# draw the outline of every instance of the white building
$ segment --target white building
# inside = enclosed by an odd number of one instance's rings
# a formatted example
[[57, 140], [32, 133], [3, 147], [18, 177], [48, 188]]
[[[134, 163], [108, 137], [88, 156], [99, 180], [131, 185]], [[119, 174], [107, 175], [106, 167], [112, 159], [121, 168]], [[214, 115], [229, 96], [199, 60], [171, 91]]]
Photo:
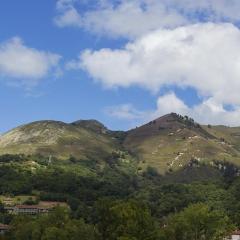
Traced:
[[230, 240], [240, 240], [240, 231], [238, 231], [240, 230], [236, 231], [233, 233], [231, 237], [233, 238]]
[[229, 237], [224, 240], [240, 240], [240, 230], [237, 230], [233, 232], [230, 237]]
[[1, 235], [5, 234], [8, 230], [9, 232], [9, 227], [10, 229], [9, 225], [0, 224], [0, 235]]
[[11, 206], [6, 206], [5, 209], [8, 213], [13, 214], [19, 214], [34, 215], [47, 213], [53, 209], [54, 208], [60, 206], [64, 207], [68, 207], [69, 206], [65, 203], [61, 202], [46, 202], [42, 201], [37, 205], [18, 205], [10, 207]]

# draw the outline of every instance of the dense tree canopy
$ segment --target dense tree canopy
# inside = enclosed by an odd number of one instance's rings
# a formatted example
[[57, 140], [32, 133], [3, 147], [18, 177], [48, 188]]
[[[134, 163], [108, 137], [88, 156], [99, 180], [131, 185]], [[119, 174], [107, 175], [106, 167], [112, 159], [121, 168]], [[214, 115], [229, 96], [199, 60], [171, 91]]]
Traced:
[[179, 240], [177, 239], [186, 240], [221, 240], [231, 232], [235, 228], [231, 223], [230, 219], [222, 212], [217, 210], [211, 211], [207, 205], [203, 204], [194, 204], [196, 205], [191, 205], [182, 211], [176, 214], [169, 217], [166, 223], [166, 226], [163, 231], [163, 239], [170, 240]]
[[[232, 230], [240, 227], [240, 206], [239, 202], [240, 196], [240, 178], [236, 174], [236, 167], [228, 164], [220, 169], [204, 165], [192, 165], [185, 169], [162, 176], [153, 168], [149, 168], [144, 172], [138, 172], [136, 166], [125, 165], [111, 159], [110, 163], [87, 175], [79, 174], [78, 170], [85, 166], [80, 163], [72, 162], [67, 166], [59, 162], [47, 166], [41, 158], [38, 162], [39, 168], [30, 169], [22, 156], [19, 161], [10, 162], [11, 156], [6, 156], [2, 159], [6, 162], [0, 165], [0, 195], [10, 196], [27, 195], [35, 196], [37, 200], [58, 201], [65, 201], [70, 208], [58, 208], [46, 215], [31, 216], [16, 216], [7, 214], [0, 202], [0, 223], [10, 224], [12, 230], [4, 237], [9, 240], [85, 240], [165, 240], [220, 240]], [[19, 159], [15, 155], [13, 159]], [[226, 171], [227, 167], [231, 170]]]

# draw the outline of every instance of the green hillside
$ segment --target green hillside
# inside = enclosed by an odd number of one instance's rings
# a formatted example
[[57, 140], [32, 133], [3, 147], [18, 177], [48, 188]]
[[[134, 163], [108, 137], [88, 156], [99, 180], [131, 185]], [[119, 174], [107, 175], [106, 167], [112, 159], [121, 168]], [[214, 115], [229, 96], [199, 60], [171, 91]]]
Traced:
[[124, 161], [128, 161], [133, 158], [138, 166], [139, 171], [143, 171], [150, 166], [155, 168], [161, 173], [178, 170], [187, 165], [192, 160], [212, 165], [216, 161], [227, 161], [240, 166], [240, 128], [234, 128], [223, 126], [206, 126], [200, 125], [190, 118], [171, 113], [150, 122], [142, 126], [126, 132], [108, 130], [104, 125], [95, 120], [82, 120], [67, 124], [62, 122], [54, 121], [43, 121], [35, 122], [18, 127], [4, 134], [0, 138], [0, 154], [12, 154], [41, 155], [47, 157], [51, 156], [63, 160], [73, 157], [80, 161], [85, 160], [101, 163], [110, 162], [116, 155]]
[[29, 155], [40, 154], [44, 156], [53, 156], [62, 159], [67, 159], [71, 156], [84, 160], [92, 159], [93, 160], [102, 160], [110, 155], [114, 150], [119, 149], [118, 141], [109, 134], [104, 126], [102, 126], [102, 131], [96, 121], [92, 122], [92, 121], [77, 122], [70, 124], [54, 121], [40, 121], [21, 126], [10, 131], [0, 137], [0, 154], [22, 154]]
[[202, 126], [196, 123], [191, 119], [187, 117], [183, 117], [173, 113], [159, 118], [129, 132], [125, 140], [124, 146], [138, 157], [140, 168], [145, 169], [149, 166], [155, 167], [162, 173], [168, 170], [176, 170], [188, 164], [191, 159], [194, 159], [200, 162], [207, 162], [211, 164], [215, 161], [228, 161], [240, 165], [240, 133], [238, 136], [239, 128], [216, 127], [206, 126]]

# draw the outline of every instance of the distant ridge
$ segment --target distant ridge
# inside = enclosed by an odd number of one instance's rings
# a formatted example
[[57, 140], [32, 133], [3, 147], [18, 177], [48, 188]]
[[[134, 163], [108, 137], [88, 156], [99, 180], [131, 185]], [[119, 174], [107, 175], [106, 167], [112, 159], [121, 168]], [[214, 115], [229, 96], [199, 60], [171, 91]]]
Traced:
[[109, 131], [102, 123], [96, 120], [92, 119], [88, 120], [79, 120], [72, 123], [71, 124], [75, 126], [79, 126], [96, 132], [101, 133], [107, 133], [105, 132]]
[[112, 139], [110, 135], [104, 134], [99, 134], [100, 131], [103, 132], [104, 126], [94, 121], [80, 121], [70, 124], [59, 121], [44, 120], [46, 121], [38, 121], [20, 126], [9, 131], [1, 136], [0, 137], [0, 154], [7, 154], [5, 153], [15, 154], [19, 153], [24, 154], [31, 154], [52, 155], [63, 159], [67, 159], [71, 156], [74, 156], [80, 159], [94, 159], [99, 158], [100, 160], [108, 156], [113, 151], [119, 148], [118, 143], [115, 139]]

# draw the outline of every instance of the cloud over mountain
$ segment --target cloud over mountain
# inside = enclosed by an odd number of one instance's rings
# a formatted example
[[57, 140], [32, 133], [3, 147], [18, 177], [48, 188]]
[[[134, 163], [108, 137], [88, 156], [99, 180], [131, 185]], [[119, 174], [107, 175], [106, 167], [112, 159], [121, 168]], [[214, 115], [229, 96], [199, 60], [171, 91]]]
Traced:
[[179, 98], [172, 92], [170, 92], [158, 97], [156, 104], [156, 108], [151, 110], [145, 111], [141, 111], [137, 109], [131, 104], [124, 104], [117, 106], [112, 106], [107, 109], [107, 114], [111, 116], [118, 119], [130, 121], [133, 120], [140, 125], [151, 120], [163, 115], [173, 112], [183, 115], [191, 116], [198, 122], [205, 124], [224, 125], [239, 126], [240, 112], [240, 107], [238, 106], [233, 110], [227, 111], [222, 104], [215, 102], [215, 99], [210, 98], [197, 105], [190, 107], [188, 106]]
[[225, 104], [240, 104], [240, 99], [238, 91], [240, 87], [240, 30], [231, 24], [220, 24], [206, 23], [180, 27], [173, 30], [158, 30], [135, 41], [126, 45], [123, 49], [102, 49], [98, 51], [87, 50], [82, 53], [79, 60], [69, 64], [73, 68], [80, 68], [86, 70], [92, 77], [108, 87], [128, 87], [132, 85], [137, 85], [155, 92], [167, 85], [176, 85], [179, 87], [185, 87], [189, 86], [195, 88], [199, 94], [205, 97], [213, 97], [215, 100]]
[[[66, 64], [67, 69], [82, 70], [88, 73], [91, 78], [99, 82], [106, 88], [128, 88], [136, 86], [146, 89], [158, 96], [161, 91], [162, 96], [158, 98], [157, 111], [149, 110], [148, 113], [163, 115], [169, 112], [176, 112], [190, 115], [201, 122], [221, 123], [236, 125], [239, 119], [240, 99], [239, 91], [240, 87], [240, 31], [237, 24], [240, 20], [240, 2], [235, 0], [203, 0], [199, 1], [187, 0], [165, 0], [161, 1], [151, 0], [135, 0], [129, 1], [121, 0], [117, 2], [108, 0], [98, 1], [96, 5], [87, 0], [88, 8], [80, 8], [87, 5], [77, 0], [59, 0], [57, 5], [58, 15], [54, 20], [60, 27], [75, 26], [100, 35], [117, 38], [122, 37], [128, 39], [128, 43], [124, 46], [116, 48], [87, 49], [81, 52], [78, 59], [70, 61]], [[171, 94], [162, 91], [166, 86], [170, 90], [174, 88], [193, 88], [203, 101], [196, 106], [190, 107], [177, 97], [173, 90]], [[117, 111], [110, 109], [110, 116], [134, 119], [144, 118], [144, 114], [135, 109], [131, 102], [116, 107]], [[231, 110], [227, 109], [226, 105], [230, 106]]]

